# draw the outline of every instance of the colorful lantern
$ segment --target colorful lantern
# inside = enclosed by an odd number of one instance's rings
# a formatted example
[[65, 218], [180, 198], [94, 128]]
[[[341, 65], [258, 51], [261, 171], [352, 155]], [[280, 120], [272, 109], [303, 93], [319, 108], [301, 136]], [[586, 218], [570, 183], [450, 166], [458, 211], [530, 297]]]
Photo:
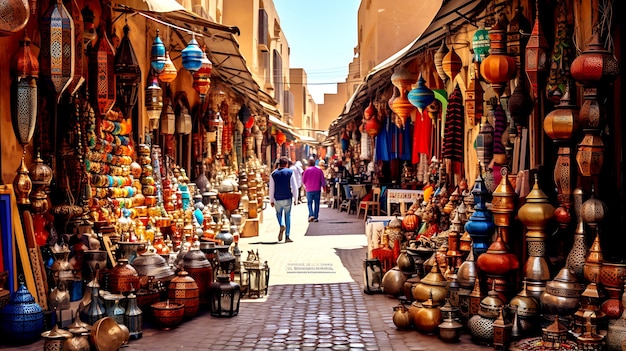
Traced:
[[193, 74], [201, 68], [202, 66], [203, 51], [200, 49], [194, 33], [186, 48], [181, 51], [182, 59], [182, 64], [184, 68]]
[[411, 87], [415, 82], [415, 78], [413, 74], [404, 66], [398, 66], [394, 71], [391, 77], [392, 84], [400, 90], [400, 92], [409, 91]]
[[546, 39], [544, 35], [539, 20], [539, 2], [536, 2], [536, 15], [531, 35], [526, 46], [525, 57], [525, 71], [532, 88], [534, 98], [538, 98], [538, 92], [540, 89], [540, 85], [544, 84], [549, 69], [550, 62], [548, 58], [548, 53], [549, 47]]
[[417, 86], [409, 92], [407, 97], [410, 103], [418, 109], [420, 113], [429, 105], [435, 100], [434, 92], [426, 86], [426, 82], [421, 73], [417, 82]]
[[377, 117], [373, 117], [369, 119], [368, 119], [365, 124], [364, 129], [367, 134], [372, 137], [376, 137], [379, 133], [381, 129], [382, 125], [380, 121], [379, 121]]
[[483, 90], [478, 76], [479, 74], [479, 63], [475, 61], [473, 64], [474, 65], [474, 69], [470, 71], [470, 77], [468, 86], [466, 90], [465, 109], [469, 122], [473, 125], [477, 124], [481, 119], [483, 112]]
[[146, 89], [146, 97], [145, 104], [147, 113], [149, 120], [150, 129], [154, 130], [158, 129], [159, 125], [159, 121], [163, 107], [162, 90], [158, 83], [157, 77], [153, 77], [151, 82]]
[[[35, 14], [34, 10], [29, 11], [29, 4], [27, 0], [19, 0], [15, 1], [3, 1], [0, 7], [0, 18], [2, 19], [0, 22], [0, 37], [13, 35], [23, 29], [27, 25], [30, 14]], [[37, 3], [31, 0], [31, 5], [33, 2]]]
[[400, 128], [404, 128], [405, 124], [406, 118], [410, 117], [411, 113], [415, 110], [415, 108], [408, 99], [408, 91], [403, 91], [400, 96], [393, 101], [392, 105], [392, 109], [394, 113], [398, 116], [399, 121], [395, 121], [395, 124]]
[[587, 49], [572, 62], [570, 69], [572, 77], [578, 82], [585, 85], [596, 86], [602, 84], [608, 84], [613, 82], [617, 77], [619, 73], [619, 63], [613, 54], [604, 48], [600, 40], [599, 33], [596, 32], [591, 39]]
[[75, 31], [73, 19], [61, 0], [51, 1], [51, 3], [39, 22], [41, 40], [40, 43], [40, 65], [41, 73], [46, 79], [50, 87], [56, 94], [58, 99], [68, 86], [74, 75], [75, 45]]
[[443, 68], [443, 61], [444, 57], [448, 54], [449, 50], [446, 44], [444, 38], [440, 47], [437, 51], [434, 56], [434, 62], [436, 70], [439, 76], [444, 83], [445, 84], [449, 78], [449, 76], [448, 76]]
[[151, 66], [155, 73], [158, 75], [162, 73], [165, 67], [166, 59], [166, 49], [164, 44], [159, 35], [159, 29], [157, 29], [156, 36], [152, 44], [151, 49]]
[[203, 102], [210, 88], [210, 78], [212, 70], [212, 65], [211, 61], [207, 57], [205, 48], [203, 48], [202, 53], [201, 67], [193, 74], [193, 87], [199, 94], [200, 100]]
[[474, 34], [472, 40], [472, 46], [474, 53], [474, 61], [480, 63], [488, 56], [491, 44], [489, 36], [489, 31], [487, 30], [481, 25]]
[[100, 116], [105, 116], [111, 109], [115, 103], [115, 76], [113, 75], [114, 67], [114, 60], [115, 54], [112, 46], [106, 35], [103, 24], [99, 29], [99, 41], [92, 53], [92, 57], [89, 65], [92, 70], [90, 77], [92, 95], [95, 98]]
[[286, 136], [282, 131], [278, 129], [276, 132], [275, 136], [275, 140], [278, 145], [281, 146], [286, 142]]
[[114, 70], [116, 77], [116, 82], [117, 102], [120, 106], [124, 117], [130, 117], [133, 109], [137, 102], [139, 89], [139, 84], [141, 80], [141, 73], [138, 61], [134, 50], [129, 39], [128, 35], [130, 28], [127, 24], [123, 29], [124, 33], [114, 59]]
[[506, 54], [506, 31], [501, 23], [499, 19], [489, 32], [489, 36], [491, 44], [490, 49], [490, 55], [484, 59], [480, 66], [480, 72], [484, 79], [490, 83], [497, 96], [501, 96], [508, 81], [515, 77], [516, 71], [516, 66], [514, 58]]
[[166, 52], [166, 59], [165, 61], [163, 70], [159, 77], [160, 80], [165, 83], [169, 83], [175, 80], [177, 76], [177, 71], [176, 67], [172, 61], [169, 52]]
[[460, 57], [456, 52], [453, 45], [448, 53], [444, 57], [442, 61], [442, 68], [446, 74], [450, 79], [450, 80], [454, 80], [456, 76], [460, 71], [462, 67], [462, 61]]

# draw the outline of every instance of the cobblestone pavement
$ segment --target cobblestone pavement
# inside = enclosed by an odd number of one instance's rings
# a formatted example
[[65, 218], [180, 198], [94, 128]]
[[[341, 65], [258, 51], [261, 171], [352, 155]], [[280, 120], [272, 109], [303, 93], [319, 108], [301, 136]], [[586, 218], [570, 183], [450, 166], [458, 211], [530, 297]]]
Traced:
[[[485, 349], [472, 343], [467, 335], [463, 335], [459, 344], [444, 344], [435, 335], [425, 335], [413, 330], [403, 331], [397, 330], [392, 321], [393, 308], [399, 300], [381, 295], [368, 295], [363, 293], [362, 263], [366, 255], [366, 240], [363, 233], [344, 233], [336, 218], [343, 218], [346, 227], [354, 228], [357, 220], [355, 214], [338, 213], [335, 209], [321, 208], [320, 222], [308, 224], [306, 203], [294, 207], [292, 213], [291, 243], [277, 243], [278, 226], [272, 207], [263, 212], [258, 236], [240, 239], [241, 251], [258, 250], [262, 260], [267, 260], [271, 270], [269, 291], [267, 296], [257, 299], [242, 299], [239, 316], [231, 318], [213, 318], [205, 308], [194, 318], [169, 331], [154, 329], [148, 319], [144, 324], [143, 337], [128, 344], [126, 350], [257, 350], [369, 350], [392, 351], [417, 350], [461, 350], [471, 351]], [[0, 347], [4, 350], [43, 350], [43, 339], [19, 348]], [[338, 235], [315, 235], [316, 231], [332, 233], [333, 226]]]

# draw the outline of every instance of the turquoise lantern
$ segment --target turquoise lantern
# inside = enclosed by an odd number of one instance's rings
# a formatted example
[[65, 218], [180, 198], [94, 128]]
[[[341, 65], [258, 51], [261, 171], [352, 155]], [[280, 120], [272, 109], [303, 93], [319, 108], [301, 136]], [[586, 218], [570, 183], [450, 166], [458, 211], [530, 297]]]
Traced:
[[418, 79], [416, 88], [412, 89], [408, 94], [408, 99], [410, 103], [418, 109], [420, 113], [429, 105], [435, 100], [435, 96], [433, 90], [432, 90], [426, 86], [426, 82], [421, 73]]
[[157, 29], [156, 36], [152, 44], [151, 49], [151, 66], [154, 71], [157, 75], [161, 74], [164, 69], [166, 61], [166, 49], [164, 44], [159, 35], [159, 29]]
[[202, 50], [199, 46], [194, 34], [192, 34], [192, 38], [189, 42], [186, 48], [182, 50], [182, 64], [184, 68], [193, 74], [201, 68], [203, 63], [203, 56], [204, 54]]
[[483, 59], [488, 56], [491, 44], [490, 42], [489, 31], [482, 26], [475, 31], [472, 41], [472, 48], [474, 52], [475, 61], [479, 63], [483, 61]]

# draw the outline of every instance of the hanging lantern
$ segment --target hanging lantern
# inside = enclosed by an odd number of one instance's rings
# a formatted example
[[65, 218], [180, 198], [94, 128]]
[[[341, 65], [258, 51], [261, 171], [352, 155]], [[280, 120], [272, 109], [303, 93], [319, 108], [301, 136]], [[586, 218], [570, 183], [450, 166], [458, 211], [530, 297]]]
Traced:
[[210, 88], [210, 78], [212, 70], [212, 63], [208, 58], [206, 54], [206, 48], [203, 48], [202, 53], [201, 66], [193, 75], [193, 87], [199, 94], [200, 100], [203, 102]]
[[417, 86], [409, 92], [407, 97], [410, 103], [418, 109], [421, 114], [423, 110], [435, 100], [434, 92], [426, 86], [426, 82], [421, 73], [417, 82]]
[[493, 125], [489, 121], [489, 119], [494, 120], [494, 108], [492, 103], [487, 103], [488, 111], [486, 115], [483, 115], [481, 122], [480, 129], [475, 141], [477, 157], [482, 167], [486, 167], [490, 164], [493, 157], [493, 137], [494, 129]]
[[377, 111], [375, 107], [373, 106], [373, 102], [371, 99], [369, 104], [364, 111], [363, 119], [368, 120], [372, 118], [372, 117], [376, 117], [377, 113]]
[[161, 127], [161, 134], [166, 134], [173, 135], [175, 132], [175, 124], [176, 118], [175, 113], [171, 105], [170, 98], [164, 100], [164, 107], [162, 110], [160, 123]]
[[13, 184], [16, 195], [16, 200], [17, 204], [24, 205], [30, 205], [30, 201], [29, 196], [31, 192], [32, 188], [32, 182], [29, 176], [29, 172], [25, 164], [24, 155], [25, 157], [25, 150], [22, 156], [20, 165], [16, 171], [17, 175], [14, 179]]
[[166, 54], [166, 49], [164, 44], [159, 35], [159, 29], [157, 29], [155, 38], [152, 44], [151, 49], [151, 54], [150, 58], [151, 62], [151, 66], [155, 73], [158, 75], [162, 73], [165, 67], [166, 59], [167, 61]]
[[31, 141], [36, 125], [38, 93], [37, 92], [37, 82], [36, 78], [39, 73], [39, 64], [36, 56], [32, 53], [30, 45], [31, 41], [25, 33], [24, 39], [20, 42], [21, 46], [12, 58], [10, 66], [12, 75], [13, 76], [11, 90], [12, 121], [16, 138], [23, 148]]
[[395, 124], [400, 128], [404, 128], [405, 124], [406, 118], [410, 117], [411, 113], [415, 110], [415, 108], [408, 99], [408, 91], [403, 91], [401, 95], [394, 100], [392, 105], [392, 109], [394, 113], [398, 116], [399, 121], [395, 121]]
[[281, 130], [277, 129], [275, 136], [275, 138], [277, 145], [282, 146], [286, 141], [286, 136]]
[[436, 70], [439, 76], [444, 83], [445, 84], [449, 78], [449, 76], [448, 76], [443, 68], [443, 61], [444, 57], [448, 54], [449, 50], [446, 44], [444, 38], [440, 47], [434, 55], [434, 62]]
[[124, 117], [131, 117], [133, 109], [137, 102], [139, 88], [139, 84], [141, 80], [141, 73], [138, 61], [134, 50], [129, 39], [128, 35], [130, 28], [127, 24], [123, 29], [124, 33], [114, 59], [114, 70], [116, 77], [116, 82], [117, 102], [121, 109]]
[[367, 134], [372, 137], [376, 137], [379, 133], [381, 129], [382, 125], [380, 121], [375, 117], [373, 117], [368, 120], [367, 120], [365, 124], [364, 129]]
[[545, 132], [553, 141], [568, 141], [577, 129], [577, 122], [579, 114], [577, 106], [575, 104], [575, 99], [572, 98], [572, 83], [571, 81], [566, 84], [564, 95], [560, 98], [560, 104], [553, 110], [546, 115], [543, 123]]
[[159, 125], [159, 120], [163, 109], [163, 105], [162, 90], [158, 83], [158, 79], [154, 76], [150, 85], [146, 89], [146, 97], [145, 104], [147, 113], [149, 120], [150, 129], [154, 130], [158, 129]]
[[52, 2], [39, 22], [40, 34], [41, 38], [40, 45], [40, 61], [41, 73], [46, 79], [50, 87], [56, 94], [58, 99], [68, 86], [74, 75], [75, 45], [75, 31], [73, 19], [61, 0], [57, 0]]
[[105, 116], [111, 109], [115, 103], [115, 89], [114, 62], [115, 54], [112, 46], [106, 35], [103, 24], [99, 29], [99, 41], [92, 53], [92, 57], [90, 61], [90, 66], [92, 70], [90, 76], [92, 96], [96, 98], [96, 103], [100, 116]]
[[508, 25], [507, 36], [507, 46], [509, 55], [513, 56], [516, 62], [518, 73], [521, 69], [522, 62], [521, 59], [521, 52], [526, 46], [527, 38], [522, 36], [522, 33], [528, 33], [531, 28], [530, 21], [523, 15], [523, 6], [516, 6], [515, 13]]
[[572, 62], [570, 69], [571, 74], [574, 79], [581, 84], [595, 86], [602, 84], [610, 84], [616, 79], [619, 73], [619, 63], [613, 54], [604, 48], [603, 44], [600, 41], [599, 33], [596, 31], [591, 39], [587, 49]]
[[525, 84], [518, 84], [511, 95], [508, 101], [508, 107], [509, 113], [511, 117], [516, 125], [527, 126], [530, 113], [532, 112], [534, 104], [532, 100], [525, 87]]
[[177, 71], [176, 67], [170, 57], [170, 56], [169, 52], [166, 52], [165, 57], [166, 57], [163, 70], [159, 77], [160, 80], [165, 83], [169, 83], [175, 80], [177, 75]]
[[446, 74], [450, 79], [450, 80], [454, 80], [456, 76], [460, 71], [462, 67], [462, 61], [460, 57], [456, 52], [453, 45], [452, 45], [450, 50], [444, 57], [442, 61], [442, 68]]
[[473, 125], [477, 124], [481, 120], [483, 112], [483, 90], [478, 76], [479, 74], [479, 65], [478, 61], [473, 63], [474, 68], [471, 72], [468, 86], [466, 90], [465, 109], [469, 122]]
[[491, 44], [489, 36], [489, 31], [487, 30], [481, 25], [481, 27], [477, 29], [472, 38], [472, 46], [474, 53], [474, 58], [475, 62], [480, 63], [488, 56]]
[[413, 74], [404, 66], [398, 66], [394, 71], [391, 77], [392, 84], [400, 90], [400, 92], [409, 91], [411, 87], [415, 82], [415, 78]]
[[506, 31], [499, 18], [495, 25], [489, 30], [490, 46], [490, 55], [483, 60], [480, 66], [480, 72], [484, 79], [490, 83], [497, 96], [500, 97], [504, 91], [506, 84], [516, 75], [516, 65], [513, 57], [507, 55], [506, 38]]
[[548, 58], [548, 53], [549, 47], [546, 39], [543, 33], [539, 19], [539, 2], [536, 2], [536, 12], [534, 24], [530, 37], [526, 46], [525, 57], [525, 71], [532, 88], [534, 98], [538, 98], [538, 92], [545, 82], [546, 77], [549, 70], [550, 61]]
[[[35, 14], [33, 8], [29, 13], [29, 2], [26, 0], [19, 0], [15, 1], [3, 1], [0, 7], [0, 18], [2, 19], [0, 22], [0, 37], [13, 35], [23, 29], [27, 25], [30, 14]], [[31, 4], [36, 3], [35, 1], [31, 0]]]
[[193, 35], [186, 48], [181, 51], [182, 59], [182, 64], [184, 68], [193, 74], [197, 71], [202, 67], [202, 60], [203, 52], [200, 48], [194, 34]]
[[68, 85], [67, 90], [72, 97], [79, 90], [85, 81], [86, 72], [84, 72], [84, 46], [83, 31], [84, 33], [83, 17], [76, 0], [71, 0], [69, 3], [69, 12], [74, 22], [75, 38], [74, 42], [75, 58], [73, 62], [74, 68], [73, 76]]
[[33, 209], [36, 213], [42, 213], [48, 211], [48, 196], [46, 192], [47, 188], [51, 183], [53, 176], [53, 171], [48, 165], [44, 163], [39, 154], [38, 153], [33, 165], [32, 165], [28, 172], [31, 176], [31, 181], [35, 191], [31, 194], [30, 198]]

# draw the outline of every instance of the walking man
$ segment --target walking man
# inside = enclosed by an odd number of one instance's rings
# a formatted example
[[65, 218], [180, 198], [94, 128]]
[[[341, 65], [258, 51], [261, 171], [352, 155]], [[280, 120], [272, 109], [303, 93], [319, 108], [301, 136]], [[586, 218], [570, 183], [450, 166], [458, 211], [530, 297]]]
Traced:
[[285, 234], [285, 243], [293, 242], [290, 238], [290, 215], [292, 202], [295, 206], [297, 199], [298, 189], [294, 172], [288, 168], [289, 160], [287, 157], [281, 157], [279, 160], [278, 168], [271, 173], [269, 183], [269, 193], [271, 206], [275, 208], [280, 229], [278, 237], [279, 243], [283, 238], [283, 234]]
[[290, 160], [290, 164], [289, 168], [293, 171], [296, 178], [296, 183], [298, 187], [298, 191], [297, 204], [298, 204], [302, 203], [300, 191], [303, 185], [302, 180], [303, 169], [302, 168], [302, 163], [298, 160], [294, 165]]
[[309, 215], [309, 222], [318, 222], [321, 194], [321, 190], [325, 185], [326, 182], [323, 170], [315, 165], [316, 160], [313, 158], [309, 158], [308, 166], [305, 170], [302, 177], [302, 181], [305, 188]]

